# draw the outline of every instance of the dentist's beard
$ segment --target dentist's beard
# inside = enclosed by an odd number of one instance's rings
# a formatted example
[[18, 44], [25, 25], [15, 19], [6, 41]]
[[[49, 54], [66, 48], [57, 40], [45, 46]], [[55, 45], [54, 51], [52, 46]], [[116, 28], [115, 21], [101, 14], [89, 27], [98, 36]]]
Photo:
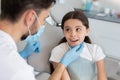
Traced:
[[[22, 42], [24, 40], [30, 35], [28, 31], [27, 33], [22, 36], [21, 38]], [[38, 32], [34, 32], [32, 35], [36, 34]]]
[[22, 36], [21, 39], [22, 41], [26, 39], [29, 35], [29, 32], [28, 32]]

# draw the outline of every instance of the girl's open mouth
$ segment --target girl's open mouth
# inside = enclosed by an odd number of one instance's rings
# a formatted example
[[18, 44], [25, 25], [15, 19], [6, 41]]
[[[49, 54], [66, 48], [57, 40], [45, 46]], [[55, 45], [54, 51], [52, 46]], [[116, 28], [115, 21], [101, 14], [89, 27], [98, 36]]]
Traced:
[[73, 43], [74, 43], [80, 40], [77, 39], [75, 40], [69, 40]]

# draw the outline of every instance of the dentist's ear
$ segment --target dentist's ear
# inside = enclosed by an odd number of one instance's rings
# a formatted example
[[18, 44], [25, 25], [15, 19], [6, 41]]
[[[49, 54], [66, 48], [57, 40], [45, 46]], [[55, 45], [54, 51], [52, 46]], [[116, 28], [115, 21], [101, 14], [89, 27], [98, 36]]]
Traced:
[[25, 14], [24, 22], [27, 27], [32, 25], [34, 23], [35, 19], [35, 15], [33, 14], [35, 14], [34, 10], [28, 10]]

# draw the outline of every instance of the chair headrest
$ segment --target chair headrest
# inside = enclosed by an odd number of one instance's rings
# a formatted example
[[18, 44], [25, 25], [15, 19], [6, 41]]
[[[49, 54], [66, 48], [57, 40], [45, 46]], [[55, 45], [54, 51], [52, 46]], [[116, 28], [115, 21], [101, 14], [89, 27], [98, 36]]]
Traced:
[[50, 14], [52, 18], [57, 24], [61, 24], [62, 19], [65, 14], [71, 11], [74, 11], [74, 8], [68, 5], [64, 4], [55, 4], [51, 9]]

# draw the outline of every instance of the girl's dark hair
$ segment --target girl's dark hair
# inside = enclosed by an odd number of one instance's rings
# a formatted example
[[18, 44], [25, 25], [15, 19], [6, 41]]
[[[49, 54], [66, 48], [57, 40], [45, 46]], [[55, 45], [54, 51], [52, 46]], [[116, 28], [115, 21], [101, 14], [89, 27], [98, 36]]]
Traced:
[[[89, 23], [88, 19], [82, 11], [73, 11], [69, 12], [63, 17], [61, 25], [61, 28], [64, 29], [64, 24], [67, 20], [72, 19], [77, 19], [81, 21], [82, 23], [86, 28], [87, 30], [89, 27]], [[91, 41], [89, 37], [87, 35], [84, 40], [84, 42], [89, 43], [91, 43]], [[67, 41], [65, 37], [62, 39], [61, 40], [59, 43], [59, 44], [63, 42], [66, 42]]]
[[49, 7], [57, 1], [54, 0], [1, 0], [1, 17], [0, 15], [1, 19], [1, 20], [6, 19], [11, 20], [9, 21], [13, 22], [17, 21], [22, 14], [23, 13], [28, 9], [34, 9], [36, 11], [37, 15], [41, 10], [49, 8]]

